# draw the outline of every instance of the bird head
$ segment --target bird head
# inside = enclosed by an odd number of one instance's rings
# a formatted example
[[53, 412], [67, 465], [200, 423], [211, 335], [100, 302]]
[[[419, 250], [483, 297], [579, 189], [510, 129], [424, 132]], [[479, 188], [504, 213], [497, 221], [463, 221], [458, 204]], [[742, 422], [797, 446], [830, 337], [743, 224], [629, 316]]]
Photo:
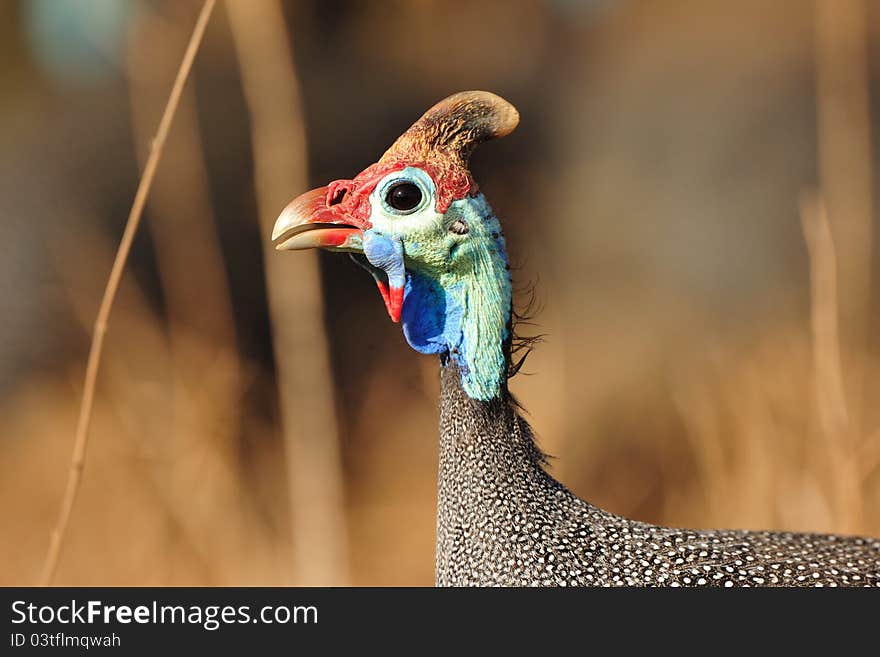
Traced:
[[520, 121], [517, 110], [501, 97], [481, 90], [457, 93], [436, 104], [394, 142], [381, 158], [352, 179], [335, 181], [297, 197], [281, 212], [271, 236], [278, 250], [317, 248], [348, 253], [373, 276], [391, 319], [402, 323], [408, 343], [419, 351], [453, 358], [460, 366], [466, 390], [477, 398], [490, 398], [498, 393], [498, 368], [504, 366], [504, 344], [510, 332], [510, 279], [501, 227], [468, 169], [468, 158], [478, 143], [509, 134]]

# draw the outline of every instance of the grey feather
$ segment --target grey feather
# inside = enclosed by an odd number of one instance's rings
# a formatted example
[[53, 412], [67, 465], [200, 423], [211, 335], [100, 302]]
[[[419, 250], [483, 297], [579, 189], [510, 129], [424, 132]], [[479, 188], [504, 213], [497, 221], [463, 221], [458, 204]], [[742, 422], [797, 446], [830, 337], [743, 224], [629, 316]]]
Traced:
[[794, 533], [681, 530], [632, 521], [602, 510], [580, 499], [545, 471], [545, 463], [531, 430], [508, 397], [490, 402], [475, 401], [464, 393], [458, 369], [452, 364], [441, 367], [440, 449], [436, 566], [436, 584], [443, 586], [780, 586], [880, 586], [880, 539]]

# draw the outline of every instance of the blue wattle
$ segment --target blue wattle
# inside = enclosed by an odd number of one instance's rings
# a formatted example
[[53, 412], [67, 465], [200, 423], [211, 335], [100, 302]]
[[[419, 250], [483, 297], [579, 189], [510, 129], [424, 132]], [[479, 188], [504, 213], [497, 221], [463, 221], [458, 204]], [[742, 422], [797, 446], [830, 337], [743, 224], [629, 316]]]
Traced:
[[[510, 325], [511, 292], [509, 268], [500, 224], [482, 194], [454, 200], [443, 219], [437, 216], [388, 222], [388, 227], [372, 228], [364, 232], [363, 248], [393, 319], [400, 319], [406, 340], [419, 353], [439, 355], [443, 364], [456, 363], [460, 371], [463, 389], [470, 398], [483, 401], [494, 399], [502, 392], [507, 372], [506, 347]], [[394, 313], [389, 302], [391, 289], [385, 289], [383, 272], [387, 273], [389, 286], [397, 290], [394, 307], [400, 315]]]
[[364, 232], [363, 245], [364, 253], [368, 261], [373, 265], [383, 270], [387, 274], [389, 288], [399, 288], [403, 286], [405, 281], [404, 254], [403, 244], [399, 237], [390, 237], [371, 229]]
[[460, 295], [456, 294], [457, 290], [445, 290], [436, 280], [411, 270], [406, 275], [406, 281], [401, 321], [405, 337], [410, 346], [421, 353], [430, 354], [448, 354], [463, 370], [467, 370], [461, 323], [464, 309], [456, 300]]

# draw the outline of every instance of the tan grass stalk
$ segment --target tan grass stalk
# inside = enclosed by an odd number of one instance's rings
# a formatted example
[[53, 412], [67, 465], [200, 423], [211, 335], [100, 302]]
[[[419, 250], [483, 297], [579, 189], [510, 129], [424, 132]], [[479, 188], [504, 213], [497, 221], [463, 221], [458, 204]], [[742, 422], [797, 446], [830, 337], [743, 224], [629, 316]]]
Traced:
[[227, 3], [233, 37], [237, 49], [245, 99], [250, 113], [257, 199], [264, 247], [265, 266], [287, 465], [290, 502], [294, 581], [301, 585], [345, 585], [348, 581], [347, 532], [333, 385], [323, 321], [323, 306], [317, 254], [305, 252], [291, 256], [276, 253], [269, 240], [275, 219], [289, 200], [307, 187], [306, 137], [299, 90], [290, 41], [285, 29], [282, 8], [276, 0], [232, 0]]
[[[817, 95], [819, 198], [801, 203], [802, 219], [810, 250], [813, 287], [813, 322], [815, 371], [820, 420], [831, 458], [840, 529], [846, 531], [859, 530], [864, 520], [863, 481], [860, 459], [865, 368], [871, 312], [871, 287], [873, 224], [872, 169], [868, 58], [868, 14], [865, 0], [815, 0], [815, 56]], [[835, 252], [846, 256], [835, 258]]]
[[[164, 147], [166, 157], [162, 169], [157, 173], [151, 194], [148, 227], [154, 237], [158, 271], [165, 301], [176, 368], [189, 388], [203, 389], [205, 385], [204, 369], [220, 358], [236, 367], [236, 341], [234, 315], [212, 203], [199, 123], [197, 101], [193, 88], [183, 90], [176, 112], [174, 126]], [[148, 8], [143, 9], [129, 40], [128, 60], [130, 79], [129, 87], [134, 138], [141, 162], [148, 156], [153, 127], [163, 107], [165, 86], [179, 64], [174, 52], [189, 38], [176, 19], [192, 10], [186, 5], [170, 3], [171, 16], [164, 18]], [[226, 399], [216, 399], [218, 408], [227, 407]], [[187, 338], [193, 334], [204, 337], [196, 341]], [[158, 42], [165, 44], [163, 50], [153, 47]], [[237, 391], [229, 391], [230, 395], [237, 396]]]
[[83, 395], [80, 408], [68, 478], [57, 522], [52, 532], [49, 545], [40, 580], [42, 585], [50, 585], [56, 572], [65, 535], [80, 486], [88, 446], [89, 430], [94, 402], [97, 377], [109, 318], [131, 247], [141, 219], [146, 202], [179, 101], [216, 0], [205, 0], [197, 20], [160, 122], [146, 163], [135, 196], [95, 322], [85, 375]]
[[[170, 359], [167, 412], [168, 428], [159, 438], [136, 440], [140, 451], [154, 450], [163, 457], [158, 461], [145, 460], [144, 475], [154, 484], [154, 490], [173, 521], [204, 556], [205, 565], [216, 551], [218, 532], [222, 531], [212, 507], [198, 503], [209, 499], [222, 506], [232, 505], [221, 525], [246, 541], [243, 519], [235, 510], [244, 493], [239, 460], [239, 433], [242, 412], [241, 365], [237, 351], [234, 316], [205, 163], [195, 90], [190, 86], [184, 89], [167, 142], [163, 164], [156, 175], [147, 212], [165, 308]], [[128, 63], [133, 133], [141, 162], [146, 158], [156, 121], [163, 107], [168, 80], [173, 76], [179, 63], [177, 54], [189, 38], [182, 17], [189, 15], [192, 7], [174, 2], [163, 5], [165, 12], [144, 8], [130, 33]], [[211, 569], [218, 577], [206, 581], [210, 584], [229, 583], [221, 577], [229, 570], [215, 567]], [[201, 478], [198, 494], [192, 494], [192, 481]], [[162, 42], [165, 47], [158, 50], [151, 45]]]
[[801, 218], [810, 258], [811, 282], [811, 314], [814, 378], [818, 416], [830, 459], [831, 471], [840, 531], [853, 531], [860, 527], [862, 518], [861, 469], [858, 459], [857, 430], [852, 423], [845, 392], [838, 323], [839, 312], [838, 295], [837, 260], [831, 227], [823, 200], [818, 197], [804, 194], [800, 203]]
[[845, 254], [837, 261], [838, 301], [840, 320], [840, 356], [843, 362], [845, 391], [848, 397], [851, 423], [856, 426], [861, 422], [865, 353], [871, 314], [871, 287], [873, 224], [871, 129], [869, 98], [868, 12], [865, 0], [815, 0], [815, 50], [819, 187], [838, 254]]

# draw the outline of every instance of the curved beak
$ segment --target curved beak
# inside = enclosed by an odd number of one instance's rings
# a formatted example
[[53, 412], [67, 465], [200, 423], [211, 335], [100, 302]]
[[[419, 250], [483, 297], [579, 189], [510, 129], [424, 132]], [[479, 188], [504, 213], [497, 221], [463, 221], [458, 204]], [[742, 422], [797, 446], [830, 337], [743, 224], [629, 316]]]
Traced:
[[323, 248], [338, 251], [363, 252], [363, 228], [358, 226], [361, 222], [343, 212], [339, 206], [329, 204], [327, 187], [321, 187], [302, 194], [287, 205], [277, 219], [272, 232], [272, 240], [277, 250], [299, 250], [311, 248]]
[[345, 192], [344, 181], [337, 181], [327, 186], [312, 190], [301, 195], [288, 204], [277, 219], [272, 232], [272, 240], [277, 250], [298, 250], [317, 248], [361, 254], [353, 257], [358, 264], [370, 272], [375, 281], [392, 321], [400, 321], [404, 295], [405, 276], [403, 262], [403, 247], [399, 242], [376, 236], [369, 242], [372, 246], [365, 254], [365, 232], [370, 226], [343, 209], [344, 204], [333, 202], [334, 198], [341, 199], [339, 192]]

